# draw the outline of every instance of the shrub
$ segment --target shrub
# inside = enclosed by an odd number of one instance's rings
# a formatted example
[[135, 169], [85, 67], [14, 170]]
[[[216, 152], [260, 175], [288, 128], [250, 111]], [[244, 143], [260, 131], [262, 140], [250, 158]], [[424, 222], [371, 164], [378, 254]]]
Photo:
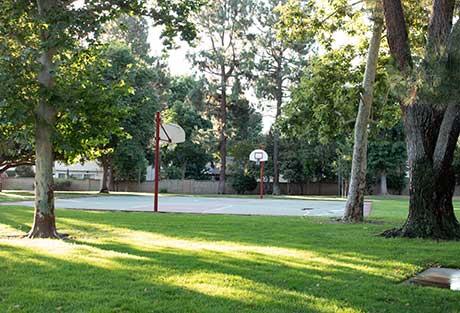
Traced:
[[165, 173], [166, 179], [182, 179], [182, 172], [180, 168], [175, 166], [169, 166], [165, 169]]
[[231, 186], [236, 190], [238, 194], [243, 194], [246, 192], [252, 191], [257, 187], [257, 183], [256, 179], [252, 176], [247, 175], [243, 174], [239, 174], [232, 179]]
[[15, 172], [17, 176], [22, 177], [34, 177], [35, 175], [32, 166], [28, 165], [21, 165], [23, 166], [18, 166], [15, 168]]
[[58, 179], [54, 179], [54, 190], [61, 191], [70, 191], [71, 189], [72, 182], [69, 180], [65, 179], [61, 179], [57, 178]]
[[16, 177], [16, 173], [15, 170], [7, 170], [6, 173], [7, 177]]
[[159, 193], [168, 193], [168, 190], [165, 188], [161, 188], [159, 191]]

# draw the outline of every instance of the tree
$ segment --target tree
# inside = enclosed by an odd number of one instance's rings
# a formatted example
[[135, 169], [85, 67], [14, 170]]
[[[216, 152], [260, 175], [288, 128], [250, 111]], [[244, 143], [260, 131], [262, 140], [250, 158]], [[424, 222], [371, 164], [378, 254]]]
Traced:
[[28, 165], [21, 165], [17, 167], [16, 166], [15, 171], [17, 176], [22, 177], [34, 177], [35, 175], [32, 166]]
[[147, 20], [143, 17], [123, 14], [119, 17], [110, 21], [104, 25], [103, 35], [104, 41], [109, 43], [120, 42], [128, 46], [131, 50], [133, 55], [137, 56], [141, 59], [148, 62], [152, 60], [149, 55], [150, 51], [150, 46], [148, 42], [148, 25]]
[[123, 129], [123, 133], [115, 132], [109, 135], [110, 140], [99, 148], [102, 152], [98, 158], [103, 168], [103, 177], [100, 192], [108, 192], [109, 177], [111, 181], [143, 180], [148, 156], [153, 148], [151, 144], [155, 132], [154, 121], [155, 113], [158, 109], [159, 105], [158, 85], [163, 82], [157, 78], [163, 76], [162, 70], [149, 64], [133, 55], [129, 47], [118, 44], [113, 44], [106, 49], [106, 57], [110, 65], [103, 75], [109, 81], [121, 81], [132, 91], [123, 97], [111, 99], [124, 112], [117, 120], [118, 125]]
[[367, 146], [368, 144], [368, 127], [373, 99], [374, 86], [376, 75], [380, 44], [383, 27], [383, 20], [381, 3], [379, 1], [374, 5], [371, 19], [373, 22], [372, 37], [369, 43], [369, 49], [365, 72], [362, 84], [363, 92], [360, 96], [359, 108], [354, 130], [354, 143], [352, 164], [348, 197], [346, 202], [344, 215], [342, 220], [346, 222], [359, 222], [363, 221], [363, 214], [364, 196], [366, 189]]
[[399, 123], [392, 128], [386, 129], [388, 128], [381, 129], [379, 134], [369, 143], [368, 158], [368, 168], [367, 173], [372, 182], [376, 182], [380, 179], [380, 195], [389, 195], [388, 188], [389, 187], [395, 190], [400, 194], [405, 185], [406, 167], [407, 154], [404, 139], [404, 132], [402, 123]]
[[273, 161], [273, 195], [280, 195], [279, 183], [280, 169], [279, 155], [280, 135], [278, 124], [278, 120], [281, 114], [281, 109], [291, 84], [296, 83], [300, 78], [300, 74], [308, 59], [308, 54], [311, 44], [311, 38], [306, 39], [299, 41], [291, 42], [284, 37], [279, 36], [278, 32], [273, 26], [280, 22], [280, 15], [279, 8], [287, 2], [286, 0], [272, 0], [259, 3], [258, 8], [256, 25], [258, 29], [256, 40], [257, 50], [255, 80], [256, 78], [256, 92], [259, 98], [271, 101], [275, 101], [275, 119], [272, 127], [273, 145], [273, 152], [271, 153]]
[[250, 162], [248, 158], [249, 154], [256, 148], [263, 148], [265, 140], [262, 135], [262, 115], [253, 107], [245, 96], [242, 87], [240, 79], [236, 79], [229, 98], [228, 113], [228, 154], [231, 158], [232, 162], [229, 166], [229, 170], [232, 174], [243, 175], [253, 174], [255, 168], [254, 163]]
[[[460, 225], [455, 216], [452, 201], [455, 184], [455, 177], [452, 166], [453, 157], [460, 131], [460, 107], [458, 103], [458, 85], [460, 81], [460, 23], [458, 19], [453, 26], [455, 0], [434, 0], [431, 14], [422, 55], [418, 54], [416, 49], [412, 50], [403, 8], [401, 0], [383, 0], [388, 42], [396, 70], [393, 76], [402, 83], [397, 90], [401, 103], [405, 126], [409, 169], [409, 191], [410, 195], [409, 214], [405, 224], [400, 228], [385, 232], [385, 236], [395, 236], [452, 239], [460, 239]], [[413, 61], [419, 56], [422, 61]]]
[[281, 155], [280, 153], [281, 166], [280, 170], [283, 177], [291, 182], [302, 183], [309, 181], [323, 181], [334, 180], [337, 169], [333, 167], [337, 157], [337, 149], [334, 143], [326, 144], [322, 144], [317, 141], [306, 142], [306, 140], [297, 138], [288, 138], [281, 141]]
[[217, 0], [212, 2], [204, 8], [198, 17], [197, 23], [205, 41], [209, 44], [210, 48], [205, 50], [201, 50], [194, 55], [194, 62], [199, 68], [205, 72], [208, 77], [210, 82], [215, 90], [214, 100], [219, 103], [218, 110], [219, 151], [220, 167], [219, 183], [218, 192], [222, 194], [225, 193], [225, 185], [227, 161], [227, 142], [228, 136], [227, 132], [228, 114], [228, 92], [235, 80], [235, 78], [240, 76], [252, 59], [252, 55], [249, 51], [249, 47], [248, 43], [250, 38], [247, 33], [252, 23], [252, 14], [253, 6], [252, 1], [244, 0]]
[[[292, 89], [291, 100], [285, 105], [280, 125], [284, 135], [287, 139], [294, 140], [304, 139], [310, 144], [332, 145], [336, 153], [335, 170], [340, 178], [349, 179], [351, 169], [348, 164], [352, 157], [352, 140], [353, 127], [357, 114], [356, 102], [361, 98], [361, 84], [363, 80], [364, 65], [356, 62], [363, 53], [359, 47], [347, 45], [327, 51], [322, 55], [311, 57], [309, 65], [305, 69], [299, 85]], [[380, 57], [376, 71], [376, 77], [374, 85], [373, 109], [370, 113], [369, 126], [364, 129], [369, 133], [371, 141], [383, 129], [391, 128], [400, 118], [398, 104], [393, 97], [389, 96], [389, 79], [386, 69], [388, 58]], [[311, 157], [307, 152], [305, 157]]]
[[[162, 2], [148, 10], [144, 6], [144, 2], [118, 0], [108, 1], [87, 1], [80, 8], [66, 1], [54, 0], [38, 0], [31, 3], [11, 0], [2, 1], [0, 24], [15, 44], [32, 55], [30, 61], [36, 77], [29, 77], [29, 81], [36, 78], [37, 102], [35, 113], [35, 160], [36, 168], [35, 189], [36, 187], [34, 223], [28, 237], [48, 237], [61, 238], [56, 229], [55, 219], [52, 168], [54, 158], [53, 137], [55, 133], [55, 126], [61, 113], [66, 111], [68, 103], [60, 104], [66, 93], [61, 93], [61, 87], [65, 85], [65, 80], [59, 80], [60, 68], [58, 61], [64, 59], [83, 42], [75, 39], [81, 39], [90, 45], [96, 35], [101, 24], [117, 15], [122, 11], [148, 14], [154, 18], [156, 24], [165, 24], [165, 34], [172, 35], [178, 32], [182, 32], [184, 38], [190, 39], [194, 36], [193, 25], [187, 20], [189, 13], [198, 7], [198, 1], [190, 1]], [[24, 46], [23, 38], [31, 39], [35, 45]], [[27, 26], [36, 31], [29, 34], [26, 30]], [[89, 104], [79, 104], [85, 107]]]
[[[212, 160], [212, 156], [202, 144], [207, 131], [212, 126], [211, 122], [203, 117], [198, 109], [202, 104], [194, 102], [188, 95], [192, 96], [194, 92], [198, 92], [193, 87], [189, 90], [192, 94], [187, 94], [182, 97], [172, 92], [170, 98], [176, 100], [165, 113], [164, 120], [176, 123], [184, 129], [186, 136], [186, 141], [176, 146], [172, 149], [169, 147], [163, 151], [162, 159], [164, 164], [180, 169], [180, 178], [202, 179], [206, 164]], [[183, 89], [179, 88], [177, 80], [174, 84], [174, 91]], [[190, 81], [183, 79], [179, 79], [184, 83], [188, 85]], [[195, 98], [202, 100], [201, 96]]]
[[[128, 70], [132, 73], [130, 84], [135, 94], [124, 100], [129, 107], [129, 113], [119, 120], [129, 137], [131, 132], [143, 135], [128, 139], [118, 138], [114, 133], [109, 144], [104, 147], [104, 151], [98, 159], [103, 169], [100, 193], [108, 193], [115, 181], [133, 180], [132, 171], [136, 172], [136, 180], [142, 179], [145, 171], [142, 167], [149, 155], [153, 155], [152, 146], [145, 142], [153, 137], [153, 110], [158, 109], [165, 96], [165, 91], [169, 83], [169, 78], [164, 68], [165, 66], [161, 59], [149, 56], [150, 48], [148, 41], [148, 27], [146, 18], [124, 14], [114, 20], [110, 21], [104, 25], [102, 36], [105, 42], [113, 47], [117, 46], [127, 48], [124, 53], [129, 60], [119, 62], [118, 73], [110, 73], [109, 78], [113, 79], [117, 77], [120, 79], [127, 66], [134, 68]], [[135, 155], [140, 157], [139, 162], [133, 162], [130, 150], [123, 147], [124, 143], [142, 154]], [[132, 169], [133, 164], [138, 164], [139, 168]], [[137, 121], [142, 121], [139, 126], [135, 125]], [[134, 120], [127, 116], [135, 116]], [[127, 172], [125, 168], [133, 170]], [[116, 165], [112, 163], [117, 159]]]
[[357, 57], [357, 51], [348, 45], [340, 49], [332, 50], [325, 54], [311, 58], [309, 66], [305, 70], [298, 86], [292, 89], [290, 102], [285, 105], [284, 114], [281, 125], [284, 134], [288, 137], [295, 137], [324, 144], [332, 142], [345, 142], [346, 137], [352, 132], [356, 109], [353, 104], [355, 99], [359, 99], [359, 82], [362, 76], [362, 70], [351, 62]]

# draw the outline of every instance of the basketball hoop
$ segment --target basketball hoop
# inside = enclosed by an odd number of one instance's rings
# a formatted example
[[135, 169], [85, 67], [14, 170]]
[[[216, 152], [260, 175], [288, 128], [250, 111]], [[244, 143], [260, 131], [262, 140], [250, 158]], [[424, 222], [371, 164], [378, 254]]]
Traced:
[[185, 132], [182, 127], [176, 124], [170, 123], [164, 123], [164, 124], [160, 122], [160, 134], [159, 136], [161, 141], [165, 143], [172, 144], [181, 143], [185, 141]]
[[252, 151], [249, 157], [249, 160], [252, 161], [256, 162], [257, 165], [260, 165], [261, 162], [264, 162], [268, 160], [268, 155], [265, 151], [260, 149], [255, 149], [257, 150]]
[[174, 144], [181, 143], [185, 141], [185, 132], [182, 127], [176, 124], [168, 123], [162, 123], [161, 118], [160, 112], [157, 112], [155, 120], [156, 122], [155, 148], [155, 166], [154, 197], [154, 212], [158, 212], [158, 193], [159, 179], [160, 165], [159, 167], [160, 159], [160, 142], [170, 144]]
[[260, 184], [259, 182], [260, 188], [260, 196], [261, 200], [263, 198], [264, 190], [264, 163], [269, 160], [268, 159], [268, 155], [264, 150], [260, 149], [255, 149], [257, 150], [252, 151], [249, 157], [250, 162], [251, 161], [256, 162], [257, 165], [260, 165]]

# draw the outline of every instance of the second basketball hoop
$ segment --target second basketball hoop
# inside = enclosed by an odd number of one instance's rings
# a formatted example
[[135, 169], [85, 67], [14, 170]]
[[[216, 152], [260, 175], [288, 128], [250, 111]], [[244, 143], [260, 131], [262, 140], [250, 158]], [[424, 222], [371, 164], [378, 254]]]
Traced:
[[251, 152], [249, 158], [250, 161], [254, 161], [258, 166], [260, 163], [260, 184], [259, 182], [260, 188], [260, 198], [262, 199], [264, 195], [264, 163], [269, 160], [268, 159], [268, 155], [264, 150], [260, 149], [256, 149]]

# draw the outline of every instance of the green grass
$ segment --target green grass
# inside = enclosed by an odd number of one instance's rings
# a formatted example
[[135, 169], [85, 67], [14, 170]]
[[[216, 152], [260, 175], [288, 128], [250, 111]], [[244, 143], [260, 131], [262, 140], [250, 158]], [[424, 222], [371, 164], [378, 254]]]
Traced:
[[[113, 192], [109, 194], [102, 194], [98, 192], [91, 192], [69, 191], [55, 191], [55, 197], [59, 199], [66, 199], [86, 197], [97, 197], [114, 196], [125, 195], [129, 196], [144, 195], [151, 195], [153, 194], [140, 193], [118, 192]], [[19, 201], [34, 200], [34, 191], [25, 191], [9, 190], [7, 191], [0, 192], [0, 202], [10, 202]]]
[[400, 225], [407, 214], [407, 198], [389, 199], [373, 198], [374, 205], [372, 218], [376, 223], [345, 225], [323, 218], [277, 217], [91, 212], [67, 210], [57, 210], [59, 230], [71, 234], [69, 241], [45, 240], [27, 240], [16, 237], [29, 229], [32, 218], [32, 208], [0, 206], [0, 312], [244, 312], [460, 312], [460, 292], [401, 285], [401, 281], [429, 266], [438, 265], [460, 268], [460, 242], [438, 242], [425, 240], [387, 239], [378, 236], [383, 230]]

